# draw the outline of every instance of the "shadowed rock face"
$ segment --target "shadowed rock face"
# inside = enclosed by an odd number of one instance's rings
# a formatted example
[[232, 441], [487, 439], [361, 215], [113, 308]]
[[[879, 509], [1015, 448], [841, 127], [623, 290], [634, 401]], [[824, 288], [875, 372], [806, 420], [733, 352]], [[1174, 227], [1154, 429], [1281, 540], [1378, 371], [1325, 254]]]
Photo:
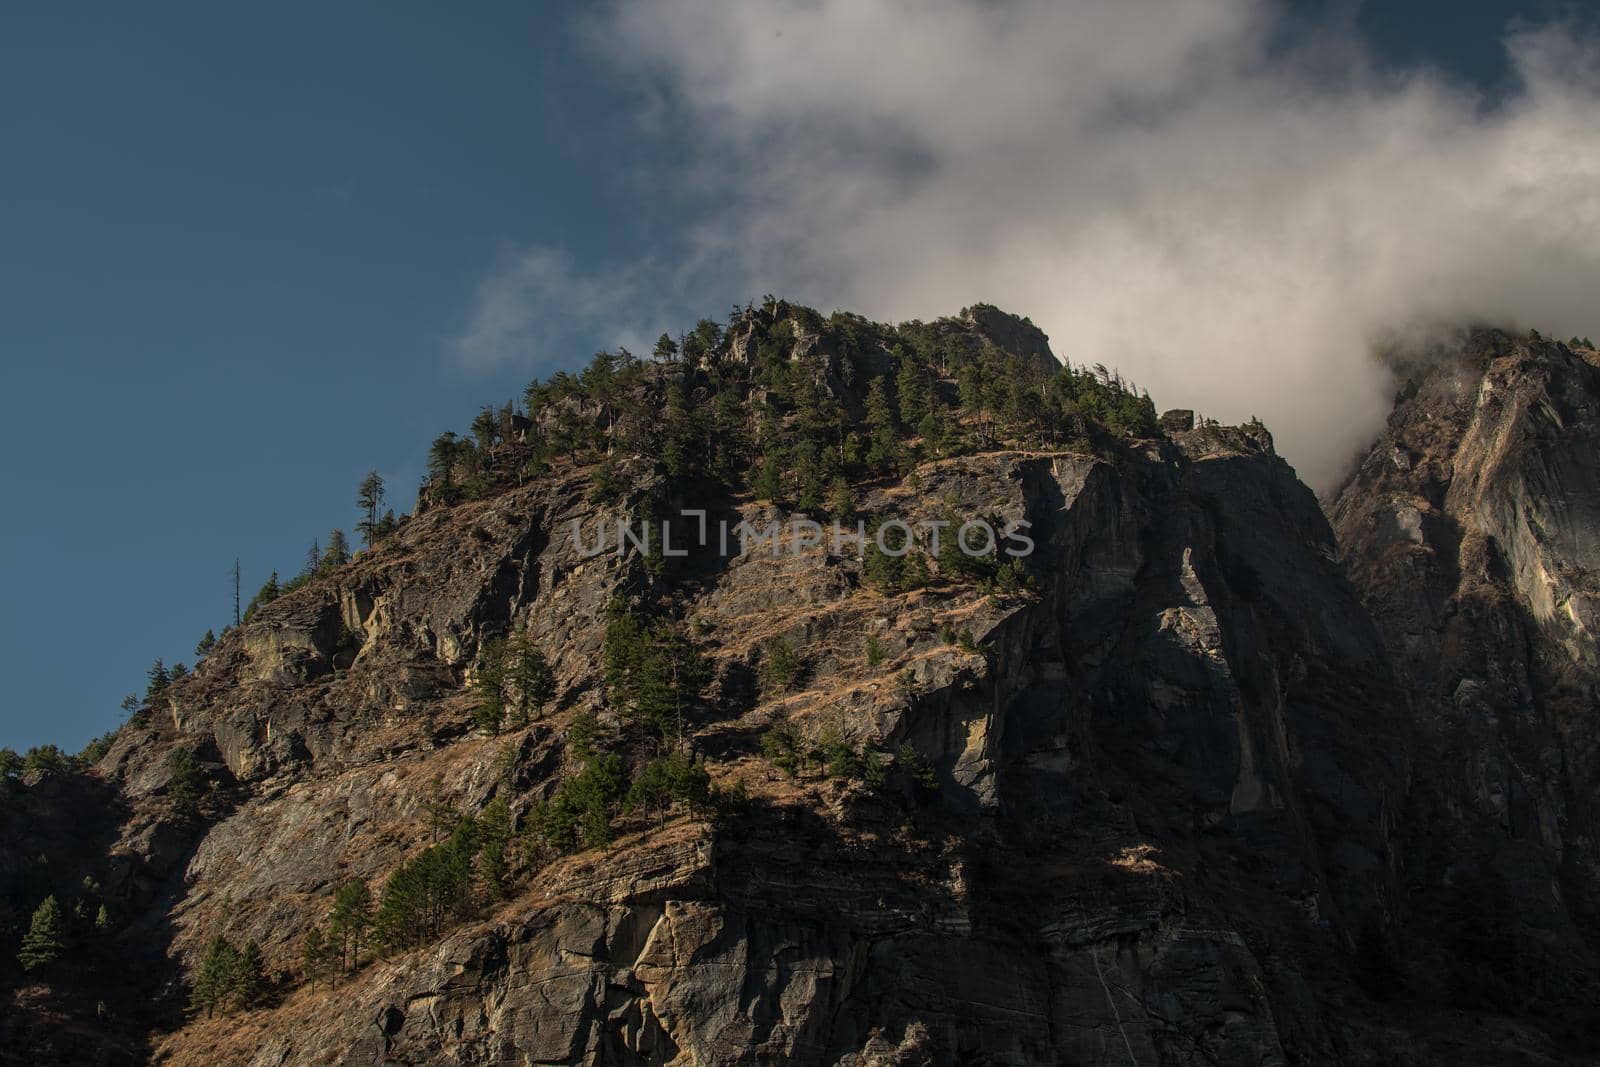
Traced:
[[1600, 788], [1596, 716], [1596, 598], [1600, 593], [1600, 375], [1591, 352], [1479, 330], [1456, 349], [1407, 369], [1400, 400], [1384, 434], [1330, 507], [1342, 554], [1409, 693], [1411, 738], [1405, 879], [1412, 884], [1439, 885], [1493, 867], [1509, 881], [1521, 927], [1527, 977], [1542, 998], [1572, 1006], [1592, 1000], [1597, 922], [1600, 918], [1600, 858], [1594, 831]]
[[[633, 469], [633, 497], [605, 507], [588, 499], [588, 471], [568, 468], [488, 501], [427, 509], [381, 548], [264, 608], [118, 738], [103, 763], [107, 839], [78, 861], [99, 871], [129, 924], [118, 932], [159, 1010], [113, 1021], [170, 1064], [881, 1063], [1373, 1064], [1559, 1061], [1564, 1049], [1538, 1030], [1494, 1020], [1464, 1031], [1435, 995], [1446, 956], [1429, 924], [1454, 865], [1495, 854], [1535, 858], [1567, 903], [1528, 911], [1567, 989], [1587, 964], [1577, 909], [1588, 843], [1573, 813], [1594, 798], [1578, 710], [1588, 626], [1579, 558], [1554, 554], [1550, 511], [1589, 466], [1550, 454], [1577, 442], [1586, 404], [1588, 365], [1557, 350], [1529, 349], [1430, 371], [1333, 510], [1340, 539], [1262, 430], [1206, 426], [1100, 453], [1003, 451], [925, 464], [909, 482], [871, 490], [860, 510], [916, 521], [956, 513], [1032, 522], [1031, 591], [1006, 596], [954, 581], [891, 597], [870, 589], [852, 553], [695, 555], [661, 578], [717, 675], [691, 740], [720, 786], [743, 782], [749, 803], [711, 818], [629, 819], [613, 847], [554, 859], [425, 949], [373, 962], [331, 990], [287, 981], [269, 1008], [207, 1020], [176, 1012], [179, 976], [213, 934], [260, 943], [270, 971], [297, 972], [301, 939], [345, 879], [382, 880], [429, 840], [425, 804], [435, 794], [468, 811], [501, 794], [519, 816], [569, 768], [561, 731], [582, 710], [613, 723], [599, 679], [605, 608], [652, 583], [637, 559], [581, 558], [569, 523], [613, 521], [659, 484]], [[895, 752], [907, 742], [932, 762], [938, 793], [778, 772], [758, 754], [761, 733], [783, 720]], [[494, 739], [472, 729], [469, 682], [487, 638], [525, 630], [552, 660], [561, 697], [540, 720]], [[1414, 1003], [1392, 1008], [1364, 997], [1351, 980], [1359, 928], [1374, 914], [1414, 927]], [[207, 821], [187, 823], [169, 814], [166, 754], [178, 745], [197, 751], [214, 785]], [[785, 692], [755, 692], [762, 647], [780, 635], [800, 652], [801, 671]], [[1500, 426], [1476, 426], [1477, 375], [1503, 361]], [[719, 499], [712, 512], [760, 526], [791, 518], [765, 504]], [[1501, 558], [1473, 543], [1524, 537]], [[1540, 574], [1567, 582], [1536, 597]]]

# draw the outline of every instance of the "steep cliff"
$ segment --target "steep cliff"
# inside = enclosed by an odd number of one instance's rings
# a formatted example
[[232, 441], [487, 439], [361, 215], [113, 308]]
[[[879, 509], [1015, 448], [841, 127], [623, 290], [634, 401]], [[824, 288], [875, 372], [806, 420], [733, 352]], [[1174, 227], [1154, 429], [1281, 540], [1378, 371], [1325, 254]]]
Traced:
[[[1419, 929], [1438, 929], [1451, 887], [1472, 886], [1486, 877], [1506, 884], [1519, 947], [1510, 1005], [1532, 997], [1566, 1024], [1593, 1019], [1600, 911], [1600, 862], [1594, 830], [1600, 791], [1597, 725], [1596, 600], [1600, 587], [1600, 375], [1594, 351], [1479, 329], [1457, 342], [1401, 361], [1401, 396], [1384, 434], [1330, 507], [1342, 554], [1407, 688], [1408, 730], [1405, 873], [1411, 892], [1398, 903]], [[1452, 970], [1447, 949], [1436, 976]]]
[[[603, 458], [621, 493], [596, 493], [600, 462], [564, 460], [474, 501], [430, 504], [381, 545], [264, 607], [120, 733], [92, 776], [83, 847], [61, 861], [94, 876], [113, 910], [123, 998], [62, 1024], [63, 1004], [26, 988], [12, 998], [2, 1055], [27, 1063], [83, 1062], [95, 1025], [111, 1035], [102, 1060], [185, 1064], [812, 1063], [1338, 1064], [1583, 1061], [1581, 1044], [1526, 1014], [1570, 1002], [1583, 990], [1592, 757], [1582, 729], [1588, 608], [1581, 559], [1551, 542], [1589, 527], [1584, 513], [1559, 528], [1550, 510], [1583, 487], [1589, 365], [1560, 350], [1523, 346], [1483, 364], [1431, 365], [1333, 511], [1341, 540], [1262, 430], [1168, 420], [1169, 432], [1022, 448], [997, 444], [854, 486], [854, 510], [916, 523], [957, 516], [1032, 525], [1021, 581], [979, 581], [934, 559], [932, 579], [889, 592], [872, 578], [873, 555], [824, 543], [790, 551], [798, 513], [713, 484], [667, 477], [645, 456]], [[303, 980], [300, 948], [340, 885], [359, 877], [375, 887], [434, 840], [440, 807], [473, 814], [501, 797], [522, 824], [578, 764], [574, 723], [629, 737], [605, 676], [607, 618], [666, 605], [706, 658], [713, 674], [680, 742], [705, 764], [720, 799], [711, 805], [620, 813], [612, 843], [553, 856], [528, 846], [505, 899], [481, 893], [471, 914], [419, 948], [382, 953], [331, 985]], [[1442, 977], [1458, 948], [1436, 921], [1457, 868], [1497, 852], [1552, 966], [1534, 998], [1460, 1026]], [[784, 531], [782, 551], [721, 552], [715, 535], [680, 559], [579, 551], [601, 525], [648, 515], [694, 529], [688, 510]], [[491, 640], [524, 634], [550, 657], [558, 696], [531, 722], [490, 737], [472, 716]], [[182, 1012], [183, 986], [207, 939], [259, 943], [273, 982], [263, 1006], [212, 1018]], [[777, 765], [760, 742], [780, 725], [807, 744], [887, 755], [877, 774]], [[868, 405], [850, 364], [824, 332], [795, 328], [790, 339], [845, 407]], [[1032, 326], [982, 307], [939, 329], [1040, 362]], [[176, 811], [170, 751], [196, 752], [207, 786], [198, 817]], [[1391, 947], [1376, 960], [1412, 978], [1406, 1001], [1372, 986], [1373, 930]], [[762, 335], [729, 331], [728, 356], [753, 360]], [[1473, 376], [1485, 369], [1501, 391], [1490, 422]], [[793, 650], [795, 667], [773, 680], [775, 647]], [[1467, 523], [1499, 523], [1468, 553]], [[0, 860], [37, 843], [4, 838]], [[1508, 541], [1491, 567], [1488, 537]]]

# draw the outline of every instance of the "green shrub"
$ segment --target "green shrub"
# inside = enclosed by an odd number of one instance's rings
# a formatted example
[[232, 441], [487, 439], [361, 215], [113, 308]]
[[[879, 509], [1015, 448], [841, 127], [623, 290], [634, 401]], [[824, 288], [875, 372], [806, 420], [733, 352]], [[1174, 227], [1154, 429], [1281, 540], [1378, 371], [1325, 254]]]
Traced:
[[767, 730], [763, 735], [761, 741], [763, 755], [783, 772], [792, 777], [799, 773], [801, 761], [801, 748], [803, 741], [797, 727], [789, 723], [782, 723]]
[[940, 788], [940, 783], [935, 769], [931, 761], [909, 742], [904, 742], [897, 751], [896, 763], [915, 789], [923, 793], [937, 792]]
[[875, 635], [869, 635], [866, 642], [865, 654], [868, 667], [877, 667], [883, 662], [886, 656], [885, 650]]
[[764, 685], [769, 691], [780, 692], [787, 690], [794, 681], [799, 669], [798, 655], [789, 641], [783, 635], [770, 639], [764, 646], [761, 672]]

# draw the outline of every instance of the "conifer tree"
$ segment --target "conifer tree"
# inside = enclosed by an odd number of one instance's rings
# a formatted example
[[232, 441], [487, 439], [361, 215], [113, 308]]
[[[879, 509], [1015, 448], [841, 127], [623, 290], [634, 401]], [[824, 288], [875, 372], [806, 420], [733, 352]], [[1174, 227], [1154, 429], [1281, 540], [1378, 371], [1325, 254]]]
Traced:
[[663, 619], [647, 625], [630, 612], [613, 610], [607, 624], [603, 645], [604, 676], [612, 699], [623, 716], [646, 727], [660, 739], [681, 737], [690, 713], [697, 705], [711, 674], [705, 660], [675, 624]]
[[362, 481], [358, 487], [358, 505], [364, 517], [358, 528], [369, 548], [375, 543], [379, 530], [380, 513], [384, 498], [384, 482], [378, 473], [374, 468]]
[[841, 475], [837, 475], [834, 479], [830, 493], [829, 504], [829, 512], [832, 518], [838, 521], [847, 520], [854, 512], [854, 500], [847, 480]]
[[360, 950], [373, 923], [373, 905], [371, 893], [365, 881], [358, 878], [346, 883], [337, 891], [329, 916], [330, 947], [338, 962], [341, 971], [349, 971], [359, 965]]
[[66, 934], [64, 917], [55, 896], [51, 895], [45, 898], [33, 913], [29, 929], [22, 941], [17, 958], [24, 970], [31, 972], [52, 964], [64, 954], [66, 949]]
[[204, 1011], [208, 1018], [218, 1009], [225, 1009], [237, 984], [240, 967], [240, 955], [223, 935], [217, 934], [208, 941], [191, 981], [190, 1011]]
[[703, 429], [699, 415], [691, 406], [687, 390], [681, 382], [673, 382], [668, 386], [664, 409], [664, 435], [662, 460], [668, 474], [675, 477], [687, 476], [696, 470], [698, 457], [703, 451]]
[[867, 466], [875, 475], [893, 474], [898, 465], [899, 455], [897, 421], [882, 378], [874, 379], [869, 389], [866, 404], [866, 424], [871, 438], [866, 458]]
[[411, 947], [440, 934], [449, 920], [463, 917], [469, 909], [472, 860], [476, 852], [476, 829], [473, 820], [460, 820], [446, 842], [431, 846], [399, 867], [385, 884], [374, 920], [375, 933], [380, 944], [390, 951]]
[[928, 401], [929, 390], [925, 369], [920, 360], [902, 351], [900, 358], [896, 384], [901, 422], [907, 426], [919, 426], [929, 412]]
[[260, 608], [275, 601], [282, 593], [278, 573], [274, 569], [268, 579], [254, 596], [244, 612], [243, 619], [248, 622]]
[[504, 638], [494, 638], [484, 644], [480, 662], [472, 681], [473, 688], [479, 695], [479, 703], [473, 711], [474, 719], [478, 726], [491, 735], [500, 733], [505, 717], [505, 701], [504, 697], [505, 675], [506, 642]]
[[[474, 418], [470, 428], [479, 448], [490, 454], [500, 439], [499, 429], [500, 423], [496, 415], [493, 405], [485, 405]], [[374, 471], [368, 478], [376, 476]]]
[[302, 972], [306, 980], [314, 988], [317, 981], [326, 976], [331, 956], [330, 947], [326, 940], [320, 927], [314, 925], [306, 935], [302, 943]]
[[526, 633], [517, 633], [507, 645], [504, 680], [512, 692], [511, 717], [513, 725], [520, 728], [529, 722], [534, 712], [540, 710], [554, 698], [556, 690], [555, 677], [542, 650], [533, 644]]
[[776, 502], [782, 494], [781, 458], [776, 452], [770, 452], [763, 455], [759, 461], [752, 477], [752, 490], [758, 499], [769, 502]]
[[429, 477], [441, 487], [447, 489], [452, 488], [455, 463], [460, 449], [460, 443], [454, 431], [448, 431], [435, 439], [430, 447], [428, 465]]
[[508, 871], [507, 850], [512, 834], [512, 822], [508, 805], [503, 796], [497, 796], [484, 807], [477, 821], [478, 854], [480, 871], [491, 898], [497, 900], [504, 896]]
[[195, 818], [199, 813], [199, 802], [203, 779], [192, 752], [185, 748], [175, 748], [168, 755], [165, 765], [169, 775], [167, 790], [169, 802], [174, 813], [185, 818]]
[[146, 701], [148, 702], [165, 690], [170, 681], [169, 672], [163, 660], [158, 657], [147, 672], [147, 680]]
[[795, 507], [801, 512], [814, 513], [822, 511], [825, 481], [822, 461], [816, 444], [808, 439], [803, 439], [795, 447], [791, 456], [796, 483]]
[[198, 643], [196, 647], [196, 657], [203, 657], [207, 655], [215, 647], [217, 639], [212, 629], [208, 629]]
[[342, 529], [336, 528], [329, 532], [328, 542], [319, 565], [322, 570], [326, 571], [349, 562], [351, 555], [349, 544], [345, 534]]
[[253, 940], [248, 942], [238, 956], [233, 972], [229, 977], [226, 999], [229, 1006], [236, 1009], [248, 1009], [256, 1006], [265, 990], [266, 984], [262, 954], [258, 943]]

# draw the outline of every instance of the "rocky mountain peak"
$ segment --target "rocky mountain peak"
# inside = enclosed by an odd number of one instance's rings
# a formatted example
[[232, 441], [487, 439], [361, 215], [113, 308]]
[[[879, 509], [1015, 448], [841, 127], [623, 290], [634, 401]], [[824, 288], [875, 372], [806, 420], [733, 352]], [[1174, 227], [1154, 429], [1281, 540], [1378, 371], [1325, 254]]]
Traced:
[[[1581, 1039], [1537, 1014], [1587, 997], [1594, 915], [1591, 563], [1596, 369], [1571, 348], [1486, 334], [1416, 371], [1380, 441], [1326, 515], [1257, 423], [1231, 428], [1155, 408], [1112, 372], [1063, 367], [1032, 323], [981, 304], [936, 322], [888, 325], [771, 300], [665, 341], [650, 363], [609, 352], [434, 441], [424, 509], [262, 602], [189, 672], [155, 690], [92, 767], [0, 780], [16, 796], [0, 821], [0, 887], [31, 910], [45, 892], [108, 915], [98, 937], [121, 978], [10, 975], [0, 1039], [35, 1063], [81, 1063], [99, 1028], [106, 1062], [223, 1063], [1201, 1063], [1581, 1062]], [[261, 979], [214, 994], [200, 976], [251, 946]], [[978, 529], [1026, 533], [1028, 551], [964, 550], [961, 536]], [[834, 542], [834, 518], [865, 539]]]

